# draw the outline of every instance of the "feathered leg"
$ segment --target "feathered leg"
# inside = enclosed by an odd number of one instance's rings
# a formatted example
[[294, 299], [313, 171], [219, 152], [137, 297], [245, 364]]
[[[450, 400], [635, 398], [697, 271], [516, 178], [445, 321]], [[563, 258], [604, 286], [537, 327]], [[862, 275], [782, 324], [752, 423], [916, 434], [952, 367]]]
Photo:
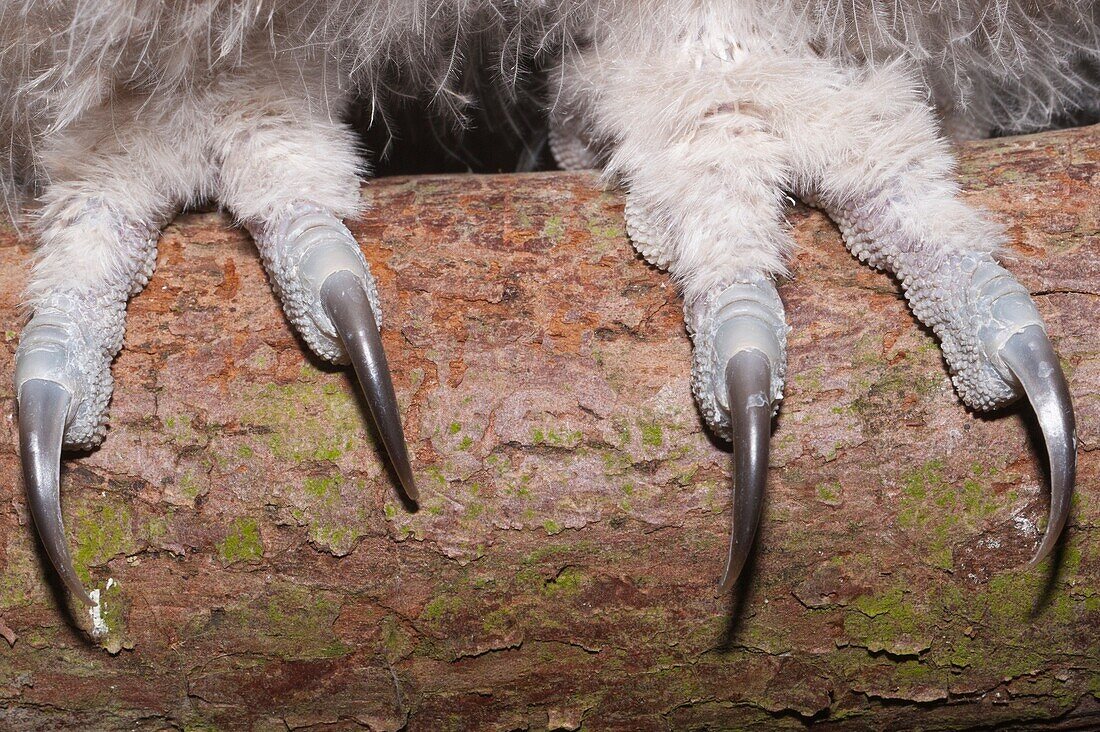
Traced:
[[954, 161], [937, 131], [933, 114], [915, 95], [912, 82], [896, 67], [854, 74], [837, 84], [821, 105], [792, 116], [789, 133], [806, 141], [799, 149], [795, 167], [811, 174], [795, 183], [803, 197], [824, 208], [837, 223], [850, 250], [863, 262], [897, 276], [915, 315], [937, 335], [959, 396], [972, 409], [988, 412], [1026, 395], [1034, 408], [1046, 442], [1051, 476], [1051, 516], [1032, 565], [1049, 554], [1066, 524], [1076, 471], [1075, 420], [1067, 383], [1039, 315], [1025, 288], [993, 258], [994, 251], [1004, 238], [999, 229], [959, 199], [957, 187], [950, 176]]
[[380, 435], [406, 495], [415, 502], [418, 494], [402, 429], [400, 414], [379, 332], [381, 315], [376, 285], [358, 244], [340, 219], [356, 215], [361, 210], [357, 157], [352, 133], [324, 112], [312, 109], [310, 99], [289, 96], [281, 86], [268, 94], [251, 90], [234, 100], [234, 112], [218, 119], [214, 129], [215, 158], [220, 171], [219, 198], [251, 232], [288, 317], [314, 353], [329, 362], [353, 364]]
[[769, 277], [781, 271], [788, 241], [781, 221], [784, 189], [821, 204], [837, 219], [854, 254], [899, 276], [916, 313], [940, 338], [960, 396], [975, 409], [993, 409], [1026, 392], [1037, 411], [1048, 443], [1053, 481], [1052, 519], [1036, 559], [1048, 553], [1065, 523], [1076, 461], [1072, 411], [1064, 379], [1028, 294], [992, 258], [999, 232], [960, 201], [949, 177], [951, 160], [937, 134], [932, 113], [914, 97], [915, 85], [897, 67], [868, 72], [836, 66], [785, 35], [781, 24], [763, 25], [754, 17], [696, 8], [671, 21], [660, 39], [645, 33], [645, 20], [628, 17], [562, 66], [562, 119], [585, 119], [584, 137], [607, 144], [607, 172], [627, 186], [627, 226], [638, 250], [653, 263], [669, 269], [683, 289], [687, 324], [696, 345], [692, 387], [707, 423], [734, 442], [734, 510], [731, 543], [721, 589], [731, 588], [746, 560], [758, 522], [767, 467], [769, 419], [782, 393], [786, 329], [781, 304]]
[[15, 383], [19, 411], [20, 451], [29, 506], [47, 553], [71, 593], [90, 604], [67, 549], [60, 511], [59, 475], [61, 447], [88, 449], [100, 443], [106, 432], [107, 409], [112, 389], [111, 362], [123, 343], [126, 301], [144, 287], [153, 272], [159, 230], [174, 210], [196, 190], [203, 166], [198, 157], [188, 154], [197, 148], [184, 129], [170, 144], [157, 118], [137, 125], [123, 102], [113, 109], [96, 112], [52, 142], [46, 165], [52, 182], [41, 197], [42, 208], [36, 227], [42, 246], [26, 293], [34, 315], [23, 330], [16, 356]]
[[588, 126], [572, 136], [601, 141], [608, 171], [627, 186], [626, 221], [634, 246], [653, 264], [668, 268], [684, 292], [686, 322], [694, 342], [693, 392], [710, 427], [733, 441], [734, 505], [729, 550], [720, 588], [732, 587], [749, 555], [762, 507], [767, 473], [771, 421], [781, 397], [786, 363], [786, 326], [784, 310], [773, 281], [791, 244], [782, 219], [792, 154], [789, 144], [768, 124], [766, 100], [754, 90], [753, 70], [739, 69], [725, 49], [726, 38], [694, 35], [712, 29], [702, 22], [670, 37], [669, 46], [644, 38], [613, 38], [598, 42], [590, 52], [578, 55], [562, 71], [565, 97], [559, 119], [585, 118]]

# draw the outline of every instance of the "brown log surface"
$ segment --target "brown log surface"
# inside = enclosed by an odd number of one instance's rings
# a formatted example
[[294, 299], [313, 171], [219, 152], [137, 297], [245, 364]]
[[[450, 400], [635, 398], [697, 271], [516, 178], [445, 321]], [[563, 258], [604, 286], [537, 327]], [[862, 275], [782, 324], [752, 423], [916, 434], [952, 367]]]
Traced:
[[378, 278], [386, 319], [384, 334], [424, 501], [415, 513], [400, 503], [347, 374], [309, 359], [282, 316], [249, 240], [221, 214], [181, 215], [160, 241], [157, 275], [132, 305], [106, 445], [64, 463], [63, 511], [81, 573], [103, 591], [108, 637], [96, 644], [68, 621], [33, 534], [19, 475], [10, 377], [31, 247], [7, 227], [0, 234], [0, 370], [6, 417], [0, 454], [0, 727], [7, 729], [452, 729], [774, 729], [820, 721], [826, 729], [1100, 724], [1100, 421], [1100, 127], [971, 144], [961, 152], [965, 196], [1005, 223], [1013, 241], [1005, 262], [1034, 294], [1072, 381], [1081, 441], [1078, 493], [1057, 569], [1025, 570], [1048, 504], [1041, 444], [1026, 408], [979, 418], [959, 405], [933, 339], [909, 314], [894, 281], [857, 264], [823, 215], [798, 206], [790, 214], [799, 248], [782, 291], [792, 327], [787, 395], [774, 434], [770, 490], [749, 591], [738, 600], [715, 596], [730, 521], [729, 448], [708, 437], [689, 394], [689, 347], [678, 297], [666, 276], [637, 259], [624, 233], [621, 195], [599, 191], [594, 174], [388, 179], [364, 187], [372, 211], [354, 229]]

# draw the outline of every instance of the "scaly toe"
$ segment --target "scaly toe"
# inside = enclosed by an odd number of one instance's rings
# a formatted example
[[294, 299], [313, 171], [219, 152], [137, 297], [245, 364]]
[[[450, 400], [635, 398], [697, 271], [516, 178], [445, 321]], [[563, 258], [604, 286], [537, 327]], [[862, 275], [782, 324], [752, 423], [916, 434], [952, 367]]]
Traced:
[[733, 283], [687, 308], [688, 320], [695, 343], [695, 365], [693, 371], [693, 389], [707, 422], [719, 433], [730, 438], [733, 444], [734, 495], [730, 545], [719, 592], [729, 591], [735, 584], [750, 553], [761, 513], [767, 477], [771, 421], [780, 401], [785, 369], [786, 326], [782, 304], [772, 283], [762, 276], [750, 276]]
[[1048, 454], [1051, 482], [1050, 517], [1043, 540], [1032, 561], [1032, 566], [1051, 552], [1067, 522], [1076, 471], [1075, 419], [1068, 384], [1039, 314], [1026, 289], [1008, 271], [988, 258], [966, 255], [955, 266], [959, 276], [947, 280], [958, 287], [934, 286], [911, 301], [922, 305], [930, 299], [943, 312], [938, 323], [932, 325], [942, 340], [955, 387], [965, 402], [977, 410], [990, 410], [1026, 396], [1035, 412], [1042, 431]]
[[323, 358], [338, 363], [352, 363], [379, 433], [405, 493], [413, 502], [419, 498], [402, 428], [399, 409], [380, 335], [381, 319], [377, 287], [355, 239], [339, 219], [323, 209], [306, 202], [288, 205], [283, 215], [274, 222], [249, 225], [289, 318], [313, 351]]

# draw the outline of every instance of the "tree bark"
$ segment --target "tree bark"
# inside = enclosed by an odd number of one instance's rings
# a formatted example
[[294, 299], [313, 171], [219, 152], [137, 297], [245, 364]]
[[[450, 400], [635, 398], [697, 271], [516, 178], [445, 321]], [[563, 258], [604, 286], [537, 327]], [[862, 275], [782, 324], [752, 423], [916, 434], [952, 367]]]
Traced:
[[[62, 490], [65, 520], [81, 573], [104, 593], [105, 639], [89, 641], [85, 611], [67, 607], [33, 537], [19, 475], [10, 377], [0, 380], [7, 416], [0, 470], [6, 493], [0, 523], [0, 721], [4, 729], [346, 729], [660, 729], [799, 728], [812, 719], [827, 729], [948, 728], [998, 724], [1028, 728], [1100, 724], [1100, 462], [1093, 451], [1100, 442], [1100, 127], [968, 144], [960, 155], [965, 196], [1005, 223], [1013, 243], [1004, 260], [1035, 296], [1073, 385], [1081, 445], [1077, 497], [1059, 560], [1027, 571], [1048, 504], [1042, 443], [1028, 409], [1014, 408], [986, 418], [966, 412], [955, 397], [934, 340], [908, 313], [896, 282], [852, 260], [824, 215], [799, 206], [789, 213], [799, 247], [782, 291], [792, 327], [787, 393], [774, 432], [769, 496], [747, 593], [715, 597], [730, 524], [729, 451], [702, 426], [689, 391], [690, 346], [674, 287], [635, 255], [624, 233], [621, 195], [599, 191], [595, 174], [388, 179], [365, 186], [372, 211], [354, 229], [380, 282], [387, 347], [423, 499], [416, 512], [399, 500], [348, 374], [310, 359], [282, 316], [249, 240], [219, 213], [181, 215], [161, 240], [156, 276], [131, 306], [125, 349], [116, 364], [111, 430], [102, 449], [66, 459]], [[8, 227], [0, 233], [1, 373], [10, 376], [31, 249]]]

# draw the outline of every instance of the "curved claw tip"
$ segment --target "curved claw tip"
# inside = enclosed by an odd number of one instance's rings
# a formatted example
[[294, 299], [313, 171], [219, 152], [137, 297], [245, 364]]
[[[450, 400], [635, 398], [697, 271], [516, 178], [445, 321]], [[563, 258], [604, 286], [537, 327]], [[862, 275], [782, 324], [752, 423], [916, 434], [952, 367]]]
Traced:
[[419, 497], [404, 436], [396, 397], [374, 312], [362, 283], [354, 273], [348, 270], [340, 270], [328, 276], [320, 288], [322, 306], [333, 324], [348, 354], [391, 462], [405, 494], [410, 500], [417, 502]]
[[42, 379], [31, 379], [22, 384], [18, 396], [18, 421], [20, 437], [20, 454], [29, 506], [42, 543], [54, 567], [71, 593], [90, 607], [95, 605], [78, 578], [67, 546], [60, 507], [59, 479], [62, 444], [66, 421], [72, 398], [70, 393], [58, 383]]
[[1069, 388], [1057, 356], [1047, 335], [1040, 326], [1029, 326], [1009, 338], [998, 353], [1020, 384], [1033, 408], [1042, 431], [1048, 454], [1051, 483], [1050, 517], [1041, 544], [1028, 565], [1033, 567], [1051, 553], [1066, 525], [1076, 478], [1076, 449], [1075, 418]]
[[719, 587], [719, 593], [729, 592], [735, 584], [749, 556], [761, 514], [768, 467], [771, 421], [773, 409], [770, 397], [771, 383], [771, 364], [763, 353], [753, 350], [745, 350], [734, 354], [727, 363], [725, 377], [729, 398], [731, 421], [733, 433], [734, 503], [730, 544], [726, 566]]

